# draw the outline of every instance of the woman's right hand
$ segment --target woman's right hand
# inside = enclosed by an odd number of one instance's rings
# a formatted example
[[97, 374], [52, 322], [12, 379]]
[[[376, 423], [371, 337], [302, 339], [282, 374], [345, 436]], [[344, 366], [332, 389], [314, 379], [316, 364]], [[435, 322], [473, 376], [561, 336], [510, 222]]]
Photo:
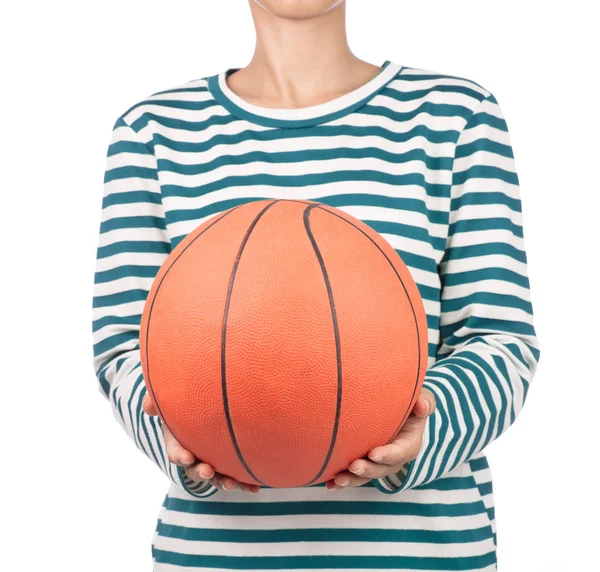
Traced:
[[[184, 468], [187, 476], [191, 479], [195, 481], [209, 480], [216, 487], [226, 491], [234, 490], [239, 487], [243, 491], [254, 493], [258, 493], [260, 486], [239, 482], [231, 477], [217, 473], [211, 465], [203, 462], [197, 461], [193, 453], [184, 448], [176, 439], [165, 423], [162, 423], [163, 435], [169, 461]], [[143, 410], [149, 415], [157, 417], [158, 413], [148, 394], [143, 397], [142, 406]]]

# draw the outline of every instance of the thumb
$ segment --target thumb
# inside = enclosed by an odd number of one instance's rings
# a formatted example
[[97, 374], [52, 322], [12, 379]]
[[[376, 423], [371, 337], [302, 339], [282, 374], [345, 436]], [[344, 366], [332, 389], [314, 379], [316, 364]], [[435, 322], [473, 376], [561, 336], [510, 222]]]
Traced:
[[143, 397], [142, 404], [142, 408], [148, 415], [153, 416], [158, 415], [158, 411], [152, 400], [147, 392]]

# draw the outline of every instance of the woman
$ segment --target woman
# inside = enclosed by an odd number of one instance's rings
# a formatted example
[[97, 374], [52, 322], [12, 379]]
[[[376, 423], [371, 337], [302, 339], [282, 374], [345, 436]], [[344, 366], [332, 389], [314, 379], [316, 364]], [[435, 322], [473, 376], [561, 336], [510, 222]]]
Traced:
[[[152, 547], [155, 570], [202, 569], [297, 569], [496, 570], [496, 541], [491, 476], [483, 450], [511, 424], [522, 407], [540, 355], [533, 325], [521, 221], [519, 185], [506, 124], [495, 96], [476, 82], [388, 62], [379, 67], [356, 58], [346, 42], [344, 1], [251, 0], [250, 5], [258, 40], [250, 64], [153, 94], [125, 111], [116, 121], [108, 153], [94, 299], [95, 367], [100, 385], [127, 433], [172, 481], [161, 510]], [[428, 314], [429, 364], [424, 387], [409, 420], [391, 444], [377, 447], [324, 485], [293, 489], [260, 489], [218, 473], [181, 446], [162, 423], [146, 394], [139, 358], [139, 318], [154, 276], [172, 248], [202, 221], [237, 204], [266, 197], [316, 200], [343, 209], [378, 230], [402, 256], [418, 285]]]

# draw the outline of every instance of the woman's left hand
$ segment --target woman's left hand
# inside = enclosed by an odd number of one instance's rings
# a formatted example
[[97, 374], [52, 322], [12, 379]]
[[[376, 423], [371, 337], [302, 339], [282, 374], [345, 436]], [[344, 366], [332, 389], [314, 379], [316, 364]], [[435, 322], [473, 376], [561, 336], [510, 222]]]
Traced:
[[347, 471], [340, 472], [334, 478], [326, 483], [327, 488], [331, 490], [364, 485], [372, 479], [380, 478], [399, 471], [402, 466], [416, 458], [421, 448], [424, 430], [427, 419], [435, 410], [436, 405], [435, 396], [428, 389], [423, 389], [412, 410], [411, 414], [393, 441], [386, 445], [376, 447], [368, 453], [369, 460], [363, 458], [352, 462]]

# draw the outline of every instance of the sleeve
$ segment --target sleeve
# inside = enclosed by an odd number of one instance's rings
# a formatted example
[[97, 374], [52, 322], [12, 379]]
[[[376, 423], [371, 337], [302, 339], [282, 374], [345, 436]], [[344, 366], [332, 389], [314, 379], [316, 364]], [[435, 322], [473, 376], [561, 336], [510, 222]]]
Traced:
[[524, 241], [519, 183], [507, 126], [497, 100], [491, 93], [479, 103], [459, 135], [455, 149], [450, 197], [449, 227], [446, 248], [439, 270], [441, 279], [440, 341], [436, 361], [426, 372], [424, 387], [434, 393], [438, 408], [428, 419], [418, 457], [397, 473], [373, 481], [381, 492], [394, 493], [429, 483], [476, 456], [511, 425], [522, 408], [540, 356], [540, 352], [534, 326]]
[[142, 410], [142, 400], [146, 392], [139, 352], [139, 332], [142, 310], [153, 280], [171, 248], [166, 229], [165, 215], [161, 197], [156, 158], [148, 145], [141, 140], [139, 134], [120, 117], [115, 123], [107, 153], [93, 299], [93, 360], [99, 389], [109, 402], [115, 417], [138, 448], [167, 475], [169, 479], [191, 495], [202, 498], [214, 494], [218, 489], [208, 481], [195, 482], [189, 479], [182, 468], [168, 460], [162, 432], [162, 423], [159, 417], [150, 416]]

